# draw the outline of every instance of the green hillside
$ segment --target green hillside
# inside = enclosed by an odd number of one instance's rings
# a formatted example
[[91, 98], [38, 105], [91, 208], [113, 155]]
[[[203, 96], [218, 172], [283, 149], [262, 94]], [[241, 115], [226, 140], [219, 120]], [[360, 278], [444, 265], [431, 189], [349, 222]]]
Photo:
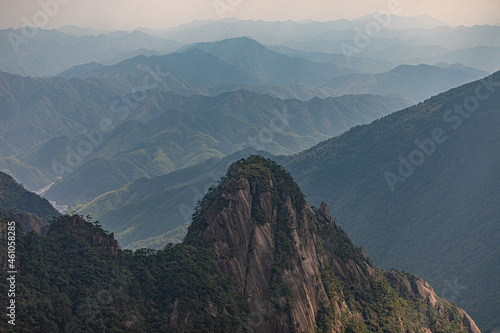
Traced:
[[141, 176], [154, 177], [193, 165], [212, 157], [220, 158], [248, 147], [277, 154], [293, 154], [308, 148], [321, 141], [345, 131], [357, 124], [366, 123], [411, 104], [408, 100], [397, 96], [386, 97], [367, 95], [355, 95], [324, 99], [315, 98], [307, 102], [296, 100], [283, 100], [243, 90], [222, 94], [214, 98], [197, 95], [185, 98], [156, 90], [150, 95], [136, 112], [151, 119], [128, 121], [103, 138], [103, 143], [94, 149], [91, 155], [87, 156], [78, 167], [58, 181], [44, 195], [58, 203], [73, 207], [87, 202], [107, 192], [117, 190]]
[[[456, 302], [474, 315], [483, 331], [496, 327], [499, 285], [495, 279], [499, 248], [495, 238], [499, 235], [496, 220], [498, 195], [495, 172], [498, 168], [495, 152], [499, 142], [495, 129], [498, 123], [498, 91], [480, 104], [479, 110], [463, 121], [455, 131], [452, 127], [459, 124], [455, 114], [448, 114], [445, 122], [443, 115], [456, 104], [462, 103], [469, 95], [473, 96], [480, 82], [475, 82], [444, 93], [418, 105], [386, 117], [365, 126], [358, 126], [338, 137], [325, 141], [306, 151], [291, 157], [274, 157], [278, 161], [286, 165], [304, 189], [309, 202], [316, 205], [326, 197], [336, 215], [357, 244], [361, 244], [377, 263], [388, 269], [397, 267], [419, 275], [430, 281], [441, 296]], [[115, 201], [114, 193], [109, 193], [85, 206], [81, 211], [97, 215], [112, 226], [120, 226], [120, 217], [125, 211], [122, 230], [141, 224], [126, 235], [118, 233], [126, 244], [163, 234], [184, 223], [179, 206], [193, 208], [193, 197], [206, 186], [214, 183], [213, 175], [221, 176], [220, 168], [213, 164], [200, 164], [192, 185], [187, 181], [193, 176], [177, 174], [177, 184], [185, 183], [177, 189], [160, 178], [152, 178], [150, 184], [156, 183], [174, 190], [151, 190], [151, 198], [133, 199], [135, 191], [117, 191], [126, 199]], [[429, 156], [425, 155], [425, 163], [417, 167], [410, 177], [399, 176], [399, 156], [407, 160], [418, 147], [415, 142], [430, 139], [437, 128], [442, 128], [449, 137], [445, 142], [436, 145], [435, 151]], [[405, 181], [394, 183], [394, 193], [384, 175], [388, 171]], [[174, 212], [171, 216], [161, 217], [161, 210], [152, 208], [161, 200], [165, 199], [164, 209]], [[149, 230], [140, 220], [141, 216], [156, 217]], [[500, 81], [498, 73], [486, 80]], [[112, 209], [114, 203], [123, 209], [121, 213]], [[480, 92], [485, 93], [488, 88], [481, 88]], [[211, 177], [207, 170], [215, 170]], [[152, 246], [161, 246], [152, 242]]]
[[[98, 124], [100, 120], [106, 117], [110, 117], [112, 113], [109, 107], [117, 96], [94, 85], [77, 79], [69, 80], [58, 78], [38, 79], [0, 72], [0, 101], [2, 108], [0, 115], [0, 134], [9, 146], [0, 146], [0, 152], [3, 157], [26, 152], [39, 143], [51, 138], [65, 135], [72, 136], [83, 128], [87, 129]], [[9, 151], [4, 149], [10, 147]]]
[[134, 249], [141, 245], [148, 248], [161, 249], [167, 244], [169, 240], [175, 243], [182, 241], [186, 233], [185, 223], [190, 222], [198, 201], [202, 199], [204, 193], [224, 175], [227, 168], [232, 162], [248, 156], [256, 151], [248, 149], [220, 159], [213, 158], [195, 165], [161, 176], [149, 178], [144, 177], [137, 179], [118, 190], [108, 192], [79, 207], [77, 213], [85, 216], [89, 215], [99, 220], [107, 230], [114, 230], [117, 239], [123, 247]]
[[0, 208], [6, 211], [19, 212], [28, 212], [36, 215], [48, 221], [52, 219], [55, 216], [59, 216], [59, 212], [53, 208], [49, 202], [35, 194], [26, 190], [22, 185], [17, 183], [12, 177], [0, 171]]
[[500, 326], [500, 280], [495, 278], [500, 272], [497, 263], [500, 256], [499, 227], [498, 218], [499, 214], [500, 186], [498, 174], [500, 163], [498, 156], [500, 115], [498, 107], [500, 103], [500, 71], [482, 81], [474, 82], [446, 92], [408, 109], [392, 114], [365, 126], [357, 126], [341, 136], [326, 141], [292, 157], [280, 159], [301, 185], [311, 205], [326, 199], [343, 227], [357, 244], [361, 244], [376, 263], [386, 268], [397, 267], [426, 278], [436, 289], [437, 293], [464, 308], [477, 320], [479, 327], [486, 331]]
[[[143, 249], [135, 252], [121, 250], [113, 236], [102, 230], [98, 223], [90, 223], [77, 216], [63, 216], [51, 224], [45, 238], [33, 233], [18, 235], [17, 246], [22, 277], [18, 275], [16, 301], [16, 332], [96, 331], [219, 332], [307, 331], [316, 332], [393, 332], [399, 330], [407, 332], [479, 332], [468, 315], [453, 305], [436, 297], [431, 287], [424, 280], [406, 273], [389, 272], [376, 268], [360, 248], [354, 247], [345, 233], [338, 227], [324, 204], [317, 211], [308, 207], [298, 186], [282, 167], [261, 157], [254, 156], [231, 165], [225, 179], [207, 193], [200, 205], [185, 242], [177, 245], [170, 244], [160, 251]], [[5, 293], [8, 285], [5, 270], [1, 270], [0, 290]], [[230, 270], [231, 263], [245, 263], [246, 273]], [[241, 285], [239, 273], [245, 273], [252, 295]], [[0, 321], [0, 329], [6, 332], [15, 332], [6, 321]], [[263, 242], [257, 235], [268, 229], [268, 242]], [[227, 245], [239, 239], [245, 246], [234, 248]], [[205, 222], [216, 218], [218, 223], [210, 225]], [[253, 300], [252, 294], [265, 296]], [[230, 257], [222, 254], [226, 251], [235, 255]], [[2, 298], [2, 306], [6, 306], [7, 298]]]

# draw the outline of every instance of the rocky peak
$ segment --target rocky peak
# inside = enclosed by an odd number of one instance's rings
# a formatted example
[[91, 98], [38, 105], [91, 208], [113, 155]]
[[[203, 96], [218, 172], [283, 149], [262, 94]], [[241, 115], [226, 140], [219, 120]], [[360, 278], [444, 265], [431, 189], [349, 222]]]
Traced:
[[28, 232], [34, 231], [43, 236], [47, 233], [48, 224], [45, 220], [34, 214], [26, 212], [21, 212], [7, 211], [1, 208], [0, 209], [0, 218], [6, 220], [10, 221], [14, 221], [21, 225], [25, 233], [30, 233]]
[[8, 232], [8, 222], [13, 221], [17, 223], [15, 232], [17, 238], [25, 234], [34, 231], [41, 235], [45, 235], [48, 228], [48, 225], [46, 221], [36, 215], [25, 212], [18, 212], [6, 211], [0, 208], [0, 249], [0, 267], [7, 267], [7, 251], [3, 250], [7, 248]]
[[[210, 249], [213, 259], [224, 273], [230, 276], [238, 291], [249, 304], [249, 322], [254, 332], [339, 332], [350, 328], [355, 331], [362, 326], [381, 329], [378, 320], [389, 328], [388, 322], [395, 322], [404, 333], [428, 328], [432, 325], [426, 321], [414, 322], [406, 314], [421, 311], [412, 307], [419, 298], [427, 308], [436, 310], [440, 318], [434, 320], [441, 325], [454, 325], [462, 332], [476, 332], [475, 324], [459, 314], [457, 309], [437, 298], [431, 287], [424, 281], [417, 278], [410, 281], [406, 275], [392, 272], [384, 274], [382, 270], [377, 269], [362, 250], [353, 246], [346, 234], [337, 227], [327, 204], [323, 202], [316, 212], [306, 205], [305, 198], [288, 172], [272, 161], [259, 156], [253, 156], [232, 164], [225, 178], [204, 197], [194, 216], [185, 240], [186, 244]], [[394, 302], [408, 311], [396, 312], [396, 306], [380, 295], [399, 292], [405, 297], [397, 296]], [[450, 324], [448, 314], [450, 310], [462, 319]], [[394, 313], [389, 314], [385, 309], [389, 306]]]
[[321, 202], [318, 212], [322, 217], [326, 219], [327, 222], [336, 226], [335, 220], [334, 220], [330, 214], [330, 208], [325, 202]]
[[316, 254], [316, 238], [312, 230], [315, 225], [309, 223], [314, 213], [305, 203], [304, 197], [289, 175], [280, 167], [267, 160], [255, 157], [247, 161], [240, 161], [229, 170], [228, 176], [212, 194], [214, 199], [209, 204], [210, 196], [203, 202], [199, 216], [194, 219], [186, 240], [195, 244], [202, 240], [212, 242], [213, 255], [221, 270], [232, 277], [240, 293], [244, 295], [249, 303], [252, 326], [259, 332], [275, 332], [278, 326], [282, 332], [292, 331], [296, 326], [300, 332], [314, 329], [318, 305], [316, 301], [325, 291], [316, 278], [320, 275], [320, 262]]

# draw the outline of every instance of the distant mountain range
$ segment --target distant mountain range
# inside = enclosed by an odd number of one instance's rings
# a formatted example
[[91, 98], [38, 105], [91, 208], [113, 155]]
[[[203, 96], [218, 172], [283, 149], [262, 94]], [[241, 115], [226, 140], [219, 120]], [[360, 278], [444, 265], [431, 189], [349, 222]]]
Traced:
[[[209, 21], [198, 21], [162, 31], [143, 29], [131, 32], [102, 32], [91, 29], [67, 26], [58, 30], [26, 29], [10, 29], [0, 30], [0, 71], [27, 76], [51, 76], [77, 65], [95, 62], [107, 65], [114, 64], [137, 55], [163, 55], [174, 52], [183, 46], [195, 43], [216, 41], [241, 37], [250, 37], [266, 45], [275, 47], [283, 46], [302, 51], [336, 54], [348, 59], [352, 56], [354, 68], [361, 58], [371, 64], [367, 68], [374, 68], [381, 72], [402, 64], [415, 65], [424, 63], [432, 65], [439, 62], [459, 63], [491, 73], [499, 69], [500, 64], [494, 56], [484, 59], [484, 53], [480, 52], [483, 47], [496, 48], [500, 47], [499, 26], [449, 27], [444, 23], [427, 16], [411, 17], [392, 16], [389, 23], [384, 25], [379, 33], [371, 37], [369, 45], [346, 57], [344, 50], [346, 45], [354, 46], [356, 36], [367, 24], [378, 22], [375, 13], [355, 20], [342, 20], [327, 22], [272, 22], [231, 20]], [[392, 64], [390, 68], [379, 69], [380, 62]]]
[[388, 72], [379, 74], [353, 74], [346, 76], [335, 78], [330, 81], [325, 85], [333, 89], [340, 95], [354, 93], [369, 93], [379, 95], [398, 94], [415, 101], [420, 102], [425, 100], [439, 92], [445, 91], [451, 88], [484, 76], [485, 72], [466, 72], [467, 70], [459, 67], [451, 68], [442, 68], [434, 66], [422, 65], [415, 66], [401, 65]]
[[[128, 95], [117, 96], [115, 90], [125, 89], [121, 83], [110, 77], [101, 78], [100, 81], [57, 78], [35, 79], [0, 72], [0, 95], [3, 107], [1, 112], [0, 139], [5, 143], [1, 146], [0, 169], [10, 173], [32, 190], [39, 190], [64, 175], [46, 194], [71, 205], [86, 202], [107, 191], [117, 189], [140, 176], [156, 176], [199, 162], [212, 156], [221, 157], [248, 146], [265, 149], [277, 154], [296, 153], [332, 136], [337, 135], [357, 124], [363, 124], [410, 105], [411, 101], [398, 96], [385, 97], [365, 95], [323, 99], [315, 98], [307, 102], [296, 100], [283, 100], [242, 90], [213, 97], [194, 96], [185, 97], [157, 88], [150, 89], [139, 103], [127, 104], [123, 98], [133, 99], [129, 89]], [[114, 175], [104, 181], [94, 177], [96, 168], [103, 174]], [[159, 85], [164, 77], [158, 79], [150, 81]], [[145, 69], [142, 75], [154, 75]], [[204, 76], [210, 81], [210, 71]], [[210, 58], [218, 59], [205, 53]], [[103, 119], [107, 125], [103, 127]]]
[[173, 52], [181, 46], [179, 43], [152, 36], [138, 31], [128, 33], [124, 32], [118, 32], [96, 35], [76, 35], [72, 33], [55, 30], [30, 29], [26, 28], [27, 32], [22, 29], [0, 29], [0, 71], [27, 76], [51, 76], [75, 65], [93, 62], [108, 63], [124, 52], [131, 52], [141, 49], [154, 50], [162, 54]]
[[[348, 70], [329, 62], [317, 62], [277, 53], [248, 38], [237, 38], [218, 42], [190, 45], [183, 52], [160, 56], [138, 56], [110, 66], [91, 63], [72, 68], [60, 74], [72, 79], [56, 78], [34, 79], [4, 73], [0, 75], [0, 95], [3, 107], [1, 116], [0, 135], [1, 147], [0, 168], [11, 173], [31, 189], [39, 189], [56, 181], [58, 177], [81, 168], [66, 181], [82, 185], [77, 187], [63, 185], [64, 179], [58, 182], [46, 193], [71, 205], [85, 202], [108, 191], [117, 189], [140, 176], [156, 176], [196, 163], [211, 156], [222, 157], [239, 149], [241, 142], [260, 133], [259, 128], [267, 128], [275, 115], [273, 111], [306, 106], [310, 115], [300, 121], [285, 136], [274, 136], [267, 144], [258, 146], [275, 154], [296, 153], [332, 136], [337, 135], [355, 125], [367, 123], [381, 116], [408, 106], [409, 102], [391, 95], [399, 94], [416, 101], [420, 101], [447, 89], [481, 77], [484, 72], [460, 65], [418, 66], [401, 66], [382, 74], [353, 74], [337, 77]], [[249, 106], [256, 111], [255, 118], [238, 120], [237, 131], [231, 130], [221, 137], [218, 129], [202, 127], [193, 128], [191, 122], [209, 115], [206, 111], [194, 117], [193, 109], [222, 109], [210, 111], [228, 117], [232, 106], [241, 111]], [[227, 91], [235, 91], [241, 87], [282, 98], [299, 97], [309, 102], [282, 101], [254, 94], [245, 93], [237, 98], [229, 98], [222, 107], [199, 96], [190, 100], [165, 91], [173, 91], [189, 97], [194, 94], [215, 95], [213, 102], [227, 97]], [[98, 187], [85, 183], [95, 168], [114, 174], [105, 181], [97, 180]], [[321, 103], [315, 96], [325, 97], [367, 93], [385, 95], [389, 97], [344, 97], [335, 105], [330, 98]], [[88, 141], [89, 132], [94, 134], [98, 149], [90, 142], [89, 151], [84, 151], [85, 161], [74, 152], [79, 143]], [[105, 138], [98, 131], [103, 118], [109, 120], [118, 130]], [[123, 102], [137, 89], [142, 89], [141, 103]], [[186, 140], [178, 141], [184, 137], [198, 138], [186, 151]], [[186, 126], [173, 130], [171, 119], [175, 119]], [[322, 86], [316, 88], [299, 80]], [[226, 129], [229, 123], [217, 122]], [[145, 78], [150, 86], [147, 90], [144, 83]], [[68, 195], [67, 190], [79, 196]]]
[[[290, 20], [279, 22], [253, 21], [249, 20], [227, 19], [215, 21], [197, 21], [174, 28], [158, 31], [146, 29], [141, 29], [141, 31], [164, 38], [170, 39], [187, 44], [208, 41], [213, 41], [243, 36], [247, 36], [255, 39], [265, 44], [278, 44], [283, 41], [312, 39], [323, 34], [338, 35], [350, 33], [357, 27], [362, 26], [368, 21], [374, 21], [372, 14], [367, 16], [352, 20], [341, 19], [336, 21], [318, 22], [313, 21], [307, 22], [297, 22]], [[389, 28], [394, 30], [417, 29], [432, 29], [438, 27], [445, 27], [448, 25], [425, 15], [417, 17], [399, 17], [393, 14]]]
[[[345, 57], [340, 57], [305, 54], [305, 57], [316, 59], [315, 61], [300, 58], [300, 51], [291, 56], [277, 53], [249, 38], [237, 38], [215, 42], [194, 44], [181, 49], [178, 53], [162, 56], [138, 56], [115, 65], [107, 66], [92, 63], [71, 68], [58, 75], [68, 78], [93, 79], [99, 83], [100, 78], [122, 82], [121, 86], [131, 89], [141, 81], [138, 69], [147, 66], [151, 68], [158, 66], [168, 74], [162, 87], [184, 95], [199, 93], [207, 95], [214, 95], [243, 88], [281, 98], [297, 98], [308, 100], [314, 96], [323, 97], [333, 97], [349, 94], [374, 93], [384, 95], [398, 94], [418, 102], [451, 88], [487, 75], [487, 72], [459, 65], [451, 66], [443, 63], [438, 66], [400, 66], [390, 71], [378, 74], [352, 74], [354, 69], [346, 67]], [[363, 64], [358, 61], [355, 66], [369, 67]]]
[[228, 39], [220, 42], [214, 42], [200, 43], [188, 46], [179, 51], [184, 52], [188, 50], [198, 49], [214, 55], [220, 59], [224, 60], [260, 79], [262, 83], [278, 86], [288, 85], [296, 81], [299, 81], [312, 86], [320, 86], [330, 79], [339, 75], [351, 73], [352, 71], [343, 71], [332, 63], [328, 64], [306, 60], [296, 57], [290, 57], [271, 50], [254, 40], [245, 37], [241, 38]]
[[54, 137], [73, 134], [82, 128], [88, 128], [94, 126], [103, 118], [112, 116], [111, 105], [116, 98], [116, 94], [101, 89], [94, 84], [75, 79], [71, 80], [50, 78], [44, 79], [38, 79], [0, 72], [0, 102], [2, 107], [0, 114], [0, 134], [3, 143], [0, 147], [0, 156], [12, 156], [26, 152], [36, 145]]

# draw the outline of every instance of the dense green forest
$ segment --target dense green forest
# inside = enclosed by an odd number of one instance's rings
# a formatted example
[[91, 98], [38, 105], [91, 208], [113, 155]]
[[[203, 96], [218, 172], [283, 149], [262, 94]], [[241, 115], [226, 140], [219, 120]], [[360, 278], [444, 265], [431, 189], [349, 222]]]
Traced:
[[[292, 302], [297, 302], [286, 277], [290, 273], [298, 279], [305, 278], [293, 272], [306, 258], [299, 258], [303, 246], [314, 246], [323, 265], [316, 282], [304, 279], [304, 283], [316, 283], [327, 292], [320, 298], [311, 301], [319, 304], [314, 330], [329, 333], [333, 328], [346, 332], [423, 332], [425, 326], [435, 332], [468, 332], [462, 323], [462, 316], [456, 307], [442, 300], [429, 301], [430, 294], [421, 293], [418, 286], [425, 286], [423, 280], [405, 273], [385, 272], [376, 268], [360, 248], [354, 247], [347, 236], [336, 224], [323, 207], [313, 210], [306, 205], [304, 196], [288, 172], [274, 162], [256, 155], [233, 164], [224, 178], [206, 194], [193, 217], [194, 221], [183, 244], [168, 244], [163, 250], [121, 250], [113, 236], [102, 229], [99, 222], [87, 222], [80, 216], [65, 215], [51, 221], [47, 235], [43, 237], [33, 232], [26, 234], [18, 224], [17, 234], [17, 260], [16, 301], [17, 306], [15, 331], [4, 321], [0, 323], [3, 332], [99, 332], [103, 331], [118, 332], [143, 331], [166, 332], [254, 332], [256, 326], [270, 324], [295, 331]], [[211, 238], [206, 220], [218, 215], [228, 225], [216, 225], [214, 231], [223, 234], [234, 227], [224, 216], [241, 214], [232, 209], [232, 203], [246, 204], [236, 197], [246, 191], [257, 201], [249, 207], [250, 216], [246, 227], [271, 229], [274, 255], [272, 274], [268, 282], [271, 292], [268, 313], [259, 323], [253, 322], [255, 309], [236, 281], [236, 276], [217, 264], [218, 244], [224, 244], [229, 239]], [[273, 199], [271, 209], [277, 214], [269, 220], [268, 208], [262, 199], [268, 196]], [[2, 269], [1, 292], [6, 293], [6, 271]], [[309, 230], [299, 240], [294, 235], [295, 229]], [[404, 282], [413, 286], [413, 290], [404, 290]], [[241, 188], [245, 181], [250, 187]], [[304, 217], [292, 219], [291, 215]], [[257, 269], [250, 265], [248, 270]]]
[[54, 217], [59, 215], [59, 212], [51, 206], [48, 200], [44, 199], [33, 193], [26, 190], [23, 185], [18, 183], [10, 176], [0, 171], [0, 208], [6, 211], [19, 212], [28, 212], [36, 215], [46, 220], [50, 220]]
[[483, 80], [471, 83], [441, 94], [415, 106], [392, 114], [365, 126], [357, 126], [342, 135], [324, 142], [297, 155], [278, 159], [294, 176], [308, 198], [309, 205], [324, 201], [328, 202], [340, 223], [356, 244], [361, 244], [375, 263], [387, 269], [395, 267], [414, 273], [429, 281], [440, 295], [466, 309], [485, 331], [494, 329], [500, 325], [500, 280], [493, 277], [499, 275], [500, 242], [498, 242], [500, 187], [498, 173], [500, 162], [498, 156], [500, 116], [500, 71]]
[[[397, 267], [422, 276], [434, 286], [438, 294], [469, 310], [485, 330], [495, 329], [500, 296], [495, 263], [498, 257], [496, 198], [498, 194], [496, 183], [498, 132], [498, 90], [495, 85], [500, 79], [497, 73], [483, 81], [477, 81], [441, 94], [415, 106], [390, 115], [365, 126], [358, 126], [338, 137], [325, 141], [302, 153], [289, 157], [271, 157], [287, 167], [301, 186], [310, 204], [318, 205], [322, 201], [328, 202], [343, 227], [357, 244], [363, 245], [372, 259], [386, 269]], [[169, 175], [134, 182], [118, 191], [108, 193], [88, 204], [82, 211], [102, 213], [104, 223], [120, 228], [120, 220], [115, 212], [122, 207], [125, 219], [119, 234], [124, 240], [141, 241], [137, 236], [150, 238], [154, 234], [146, 227], [141, 227], [139, 232], [125, 232], [145, 223], [135, 218], [139, 216], [158, 217], [146, 225], [156, 225], [163, 235], [186, 221], [179, 207], [193, 210], [193, 198], [216, 181], [213, 175], [220, 175], [230, 159], [237, 160], [239, 156], [235, 155], [218, 161], [212, 160]], [[422, 151], [415, 142], [426, 143], [425, 162], [418, 166], [409, 177], [400, 176], [399, 169], [402, 158], [407, 160], [414, 151]], [[481, 101], [476, 112], [467, 112], [464, 119], [453, 109], [475, 95], [478, 86], [481, 93], [492, 92], [486, 100]], [[441, 143], [428, 143], [436, 129], [442, 129], [446, 141]], [[175, 213], [167, 218], [157, 206], [161, 201]], [[399, 177], [392, 190], [385, 176], [387, 172]], [[161, 249], [161, 239], [142, 242]], [[148, 193], [138, 200], [140, 193]]]

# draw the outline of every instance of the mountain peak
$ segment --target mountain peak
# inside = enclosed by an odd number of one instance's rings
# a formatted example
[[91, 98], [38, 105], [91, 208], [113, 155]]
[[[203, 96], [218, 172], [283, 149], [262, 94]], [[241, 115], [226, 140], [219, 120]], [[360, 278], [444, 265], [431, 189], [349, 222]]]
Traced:
[[[458, 332], [478, 332], [465, 326], [475, 327], [474, 322], [458, 309], [438, 299], [431, 287], [422, 279], [405, 273], [387, 272], [377, 269], [363, 251], [352, 244], [346, 233], [335, 224], [328, 205], [323, 202], [317, 211], [308, 206], [298, 186], [286, 170], [274, 162], [261, 156], [251, 156], [232, 164], [218, 186], [211, 188], [201, 202], [195, 213], [184, 244], [208, 250], [213, 260], [224, 274], [230, 276], [238, 293], [248, 303], [248, 316], [253, 330], [260, 332], [316, 332], [359, 331], [360, 326], [367, 329], [393, 331], [395, 325], [404, 325], [406, 332], [417, 331], [436, 325]], [[412, 321], [423, 312], [432, 312], [435, 317], [435, 323]], [[379, 295], [400, 295], [389, 301]], [[378, 318], [376, 323], [369, 318]]]
[[[211, 219], [206, 214], [217, 214], [224, 204], [228, 203], [234, 193], [240, 193], [235, 199], [243, 199], [244, 203], [253, 205], [251, 218], [252, 222], [258, 222], [262, 224], [268, 223], [271, 216], [263, 216], [255, 201], [260, 200], [260, 196], [265, 193], [274, 194], [273, 199], [280, 199], [281, 203], [286, 202], [285, 195], [290, 197], [290, 204], [300, 211], [306, 205], [305, 196], [301, 193], [300, 189], [291, 176], [289, 172], [273, 161], [261, 156], [253, 155], [245, 159], [242, 159], [234, 163], [229, 167], [226, 175], [219, 183], [217, 187], [212, 187], [201, 201], [193, 217], [193, 223], [185, 240], [191, 240], [196, 229], [204, 229], [201, 220]], [[244, 195], [239, 191], [248, 192]]]
[[[259, 156], [250, 156], [231, 165], [226, 176], [203, 199], [183, 244], [169, 245], [160, 251], [141, 250], [134, 253], [121, 251], [112, 234], [108, 234], [96, 223], [88, 223], [79, 216], [63, 216], [51, 224], [46, 238], [33, 233], [20, 235], [23, 269], [33, 283], [26, 295], [32, 294], [54, 280], [64, 281], [57, 286], [66, 296], [60, 301], [69, 319], [50, 326], [38, 324], [36, 331], [61, 331], [79, 319], [72, 311], [85, 299], [102, 294], [102, 281], [128, 280], [125, 285], [120, 285], [120, 303], [127, 304], [126, 308], [109, 303], [113, 315], [102, 314], [103, 321], [92, 328], [116, 327], [128, 331], [170, 331], [265, 332], [414, 332], [480, 332], [466, 313], [437, 297], [431, 286], [421, 279], [406, 273], [388, 272], [375, 268], [362, 249], [354, 246], [344, 232], [336, 226], [324, 202], [317, 211], [307, 206], [298, 186], [284, 169], [272, 161]], [[0, 221], [0, 245], [6, 246], [7, 222]], [[61, 309], [49, 306], [48, 319], [55, 322], [60, 318]], [[81, 279], [71, 278], [80, 267], [86, 267]], [[0, 252], [0, 263], [6, 262], [6, 256]], [[48, 271], [57, 271], [59, 280]], [[128, 302], [138, 296], [141, 302]], [[122, 323], [133, 317], [124, 327]], [[85, 292], [74, 295], [75, 290]]]
[[250, 308], [250, 318], [255, 330], [262, 332], [275, 332], [278, 327], [286, 331], [294, 331], [296, 324], [299, 331], [309, 331], [315, 328], [319, 296], [325, 293], [324, 288], [313, 276], [320, 276], [320, 261], [316, 253], [317, 239], [312, 230], [315, 224], [315, 212], [305, 204], [305, 199], [298, 186], [288, 172], [271, 160], [258, 156], [251, 156], [232, 164], [218, 186], [210, 190], [201, 202], [185, 240], [187, 244], [209, 248], [214, 259], [223, 272], [231, 276], [239, 293], [248, 301]]
[[217, 55], [222, 58], [226, 58], [230, 54], [235, 52], [239, 53], [246, 49], [251, 48], [255, 48], [265, 50], [274, 53], [274, 52], [269, 50], [263, 45], [254, 39], [246, 36], [241, 36], [243, 37], [238, 37], [225, 39], [220, 41], [208, 42], [202, 42], [189, 45], [181, 48], [180, 52], [186, 52], [187, 50], [198, 49], [202, 50], [209, 53], [213, 53]]

